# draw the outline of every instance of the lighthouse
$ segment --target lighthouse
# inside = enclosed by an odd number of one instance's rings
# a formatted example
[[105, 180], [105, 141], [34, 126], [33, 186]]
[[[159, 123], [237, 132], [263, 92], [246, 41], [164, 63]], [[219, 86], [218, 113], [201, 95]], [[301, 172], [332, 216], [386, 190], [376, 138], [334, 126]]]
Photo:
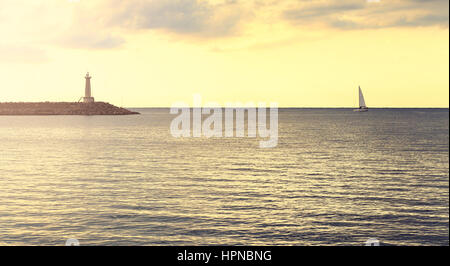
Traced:
[[85, 85], [85, 97], [83, 97], [83, 102], [86, 103], [90, 103], [94, 102], [94, 98], [91, 95], [91, 85], [90, 81], [92, 77], [88, 74], [90, 73], [88, 72], [85, 77], [86, 82]]

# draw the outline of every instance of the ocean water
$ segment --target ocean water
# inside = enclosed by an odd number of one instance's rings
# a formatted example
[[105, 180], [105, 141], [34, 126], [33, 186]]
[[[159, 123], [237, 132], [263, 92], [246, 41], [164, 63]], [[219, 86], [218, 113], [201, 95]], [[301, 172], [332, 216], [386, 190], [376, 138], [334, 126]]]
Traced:
[[168, 128], [173, 117], [167, 109], [139, 109], [141, 116], [24, 116], [14, 117], [0, 116], [0, 245], [63, 245], [68, 238], [77, 238], [81, 245], [363, 245], [368, 238], [376, 238], [388, 245], [449, 245], [449, 109], [373, 109], [366, 113], [354, 113], [349, 109], [279, 109], [279, 145], [272, 149], [260, 149], [258, 140], [249, 138], [172, 138]]

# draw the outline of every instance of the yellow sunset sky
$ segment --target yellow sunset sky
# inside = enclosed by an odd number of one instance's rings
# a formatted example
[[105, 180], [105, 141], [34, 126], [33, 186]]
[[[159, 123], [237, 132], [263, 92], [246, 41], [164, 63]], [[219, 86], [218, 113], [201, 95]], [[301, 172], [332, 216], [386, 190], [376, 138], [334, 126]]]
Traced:
[[449, 0], [443, 0], [304, 0], [196, 0], [0, 0], [0, 76], [2, 81], [0, 102], [17, 101], [77, 101], [84, 93], [84, 76], [88, 70], [92, 76], [93, 95], [97, 100], [128, 107], [166, 107], [180, 101], [192, 103], [192, 94], [199, 93], [205, 102], [214, 101], [223, 104], [227, 102], [278, 102], [280, 107], [353, 107], [358, 105], [357, 88], [361, 85], [369, 107], [449, 107]]

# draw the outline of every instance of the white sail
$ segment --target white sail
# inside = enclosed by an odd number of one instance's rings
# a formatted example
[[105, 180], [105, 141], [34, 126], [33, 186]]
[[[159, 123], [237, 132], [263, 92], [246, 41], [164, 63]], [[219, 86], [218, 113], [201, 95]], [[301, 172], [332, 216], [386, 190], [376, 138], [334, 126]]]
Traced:
[[362, 107], [366, 107], [366, 104], [364, 98], [363, 93], [360, 87], [359, 88], [359, 106]]

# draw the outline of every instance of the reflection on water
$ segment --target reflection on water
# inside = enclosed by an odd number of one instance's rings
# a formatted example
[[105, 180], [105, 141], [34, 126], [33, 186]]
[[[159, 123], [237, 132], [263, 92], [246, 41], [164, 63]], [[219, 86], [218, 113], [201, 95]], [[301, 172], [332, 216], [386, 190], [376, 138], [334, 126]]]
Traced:
[[0, 245], [63, 245], [68, 238], [77, 238], [82, 245], [332, 245], [363, 245], [368, 238], [376, 238], [385, 243], [397, 245], [449, 245], [449, 109], [371, 110], [367, 113], [357, 113], [344, 109], [280, 109], [279, 146], [273, 149], [260, 149], [257, 140], [232, 138], [214, 139], [197, 138], [175, 139], [170, 135], [169, 128], [172, 117], [167, 109], [141, 109], [142, 115], [122, 117], [45, 116], [41, 117], [0, 117]]

